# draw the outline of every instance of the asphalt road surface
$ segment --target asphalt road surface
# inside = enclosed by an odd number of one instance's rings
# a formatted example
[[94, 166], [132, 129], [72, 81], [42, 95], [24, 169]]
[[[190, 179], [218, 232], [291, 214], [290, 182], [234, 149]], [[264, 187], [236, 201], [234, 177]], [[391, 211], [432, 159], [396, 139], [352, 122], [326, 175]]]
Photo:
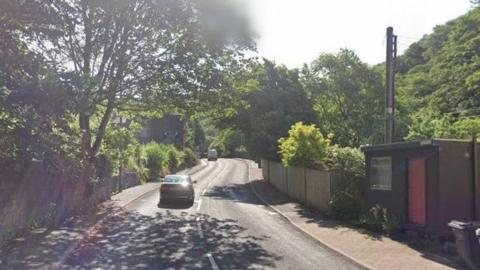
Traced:
[[296, 228], [261, 202], [251, 191], [248, 185], [248, 164], [242, 159], [220, 159], [216, 161], [210, 161], [207, 166], [192, 175], [193, 180], [198, 181], [195, 185], [195, 203], [191, 205], [179, 202], [166, 204], [158, 207], [159, 196], [158, 191], [149, 192], [131, 203], [124, 211], [107, 219], [98, 231], [90, 236], [71, 254], [63, 262], [60, 269], [270, 269], [356, 269], [355, 265], [320, 244]]

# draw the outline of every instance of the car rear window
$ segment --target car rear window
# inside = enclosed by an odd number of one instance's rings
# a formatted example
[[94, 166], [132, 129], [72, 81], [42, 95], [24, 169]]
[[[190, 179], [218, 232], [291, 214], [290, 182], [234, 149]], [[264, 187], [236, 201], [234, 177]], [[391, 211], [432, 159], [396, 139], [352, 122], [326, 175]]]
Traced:
[[185, 176], [176, 175], [172, 175], [170, 176], [166, 176], [163, 181], [164, 183], [173, 184], [180, 184], [186, 182], [190, 182], [189, 177]]

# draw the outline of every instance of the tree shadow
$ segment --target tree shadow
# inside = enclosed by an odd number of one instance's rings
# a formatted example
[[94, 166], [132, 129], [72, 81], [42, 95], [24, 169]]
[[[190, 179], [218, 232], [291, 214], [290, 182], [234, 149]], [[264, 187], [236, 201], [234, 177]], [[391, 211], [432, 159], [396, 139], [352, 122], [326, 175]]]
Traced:
[[0, 269], [30, 269], [32, 268], [49, 269], [61, 259], [65, 253], [75, 242], [74, 240], [84, 235], [87, 229], [92, 227], [100, 220], [113, 212], [121, 210], [112, 204], [105, 203], [98, 207], [91, 209], [80, 215], [69, 218], [61, 225], [57, 227], [48, 227], [34, 228], [17, 237], [0, 250]]
[[[262, 243], [267, 237], [250, 236], [246, 228], [240, 226], [236, 220], [228, 219], [220, 219], [204, 214], [191, 214], [184, 211], [178, 213], [167, 210], [152, 216], [143, 215], [133, 211], [122, 211], [115, 215], [107, 218], [79, 244], [71, 255], [64, 258], [65, 252], [71, 246], [72, 236], [84, 233], [83, 227], [63, 232], [46, 233], [38, 236], [42, 241], [27, 240], [15, 250], [10, 250], [0, 256], [0, 269], [27, 269], [34, 268], [47, 269], [56, 268], [55, 264], [64, 257], [63, 263], [59, 269], [90, 269], [94, 268], [109, 269], [208, 269], [212, 267], [207, 253], [211, 255], [220, 269], [245, 269], [275, 267], [275, 262], [282, 258], [262, 248]], [[28, 253], [28, 246], [35, 246], [36, 253]]]
[[261, 247], [260, 243], [263, 239], [256, 237], [249, 236], [245, 233], [246, 229], [238, 225], [236, 221], [228, 219], [222, 220], [203, 214], [194, 215], [184, 212], [179, 215], [175, 215], [168, 211], [164, 214], [160, 213], [152, 217], [130, 212], [110, 218], [95, 235], [81, 245], [66, 261], [65, 268], [99, 268], [124, 269], [199, 269], [212, 268], [207, 254], [211, 254], [220, 268], [248, 269], [255, 266], [266, 267], [274, 267], [279, 257], [270, 253]]
[[252, 194], [249, 188], [248, 184], [231, 184], [224, 186], [215, 186], [209, 189], [203, 196], [218, 200], [227, 200], [233, 202], [238, 202], [243, 203], [254, 204], [258, 205], [263, 204], [257, 197]]

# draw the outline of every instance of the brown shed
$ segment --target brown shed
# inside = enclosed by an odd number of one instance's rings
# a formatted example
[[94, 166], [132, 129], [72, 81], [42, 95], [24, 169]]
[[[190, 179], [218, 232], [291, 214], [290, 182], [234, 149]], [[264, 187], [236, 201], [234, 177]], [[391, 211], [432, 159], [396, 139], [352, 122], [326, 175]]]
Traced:
[[366, 158], [366, 173], [368, 181], [365, 190], [365, 200], [369, 206], [380, 205], [388, 209], [399, 221], [402, 228], [420, 231], [431, 235], [447, 237], [452, 235], [447, 223], [453, 219], [460, 220], [472, 220], [480, 218], [480, 207], [474, 205], [480, 203], [480, 192], [474, 190], [480, 188], [480, 184], [476, 184], [474, 168], [480, 169], [477, 161], [475, 166], [473, 145], [472, 141], [432, 139], [428, 140], [387, 144], [363, 147]]

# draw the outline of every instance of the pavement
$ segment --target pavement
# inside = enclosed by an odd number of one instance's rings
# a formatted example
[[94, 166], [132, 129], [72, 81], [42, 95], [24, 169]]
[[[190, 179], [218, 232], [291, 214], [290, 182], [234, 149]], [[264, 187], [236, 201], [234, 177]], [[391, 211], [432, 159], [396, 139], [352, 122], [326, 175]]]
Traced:
[[285, 195], [280, 193], [271, 185], [267, 181], [263, 180], [261, 169], [257, 168], [256, 164], [250, 163], [250, 185], [254, 193], [266, 204], [296, 227], [330, 249], [342, 255], [349, 260], [356, 263], [363, 268], [372, 269], [462, 269], [463, 265], [444, 257], [419, 251], [412, 248], [403, 243], [398, 242], [384, 236], [369, 234], [364, 231], [344, 226], [332, 220], [327, 218], [319, 212], [306, 208], [300, 204], [293, 201]]
[[251, 162], [239, 159], [220, 159], [216, 161], [207, 163], [190, 176], [198, 182], [194, 185], [196, 201], [192, 204], [181, 202], [172, 202], [158, 206], [158, 184], [149, 184], [127, 189], [89, 213], [73, 218], [58, 228], [42, 230], [18, 239], [8, 247], [0, 251], [0, 269], [215, 269], [361, 269], [360, 265], [332, 250], [300, 230], [287, 220], [262, 202], [250, 189]]

